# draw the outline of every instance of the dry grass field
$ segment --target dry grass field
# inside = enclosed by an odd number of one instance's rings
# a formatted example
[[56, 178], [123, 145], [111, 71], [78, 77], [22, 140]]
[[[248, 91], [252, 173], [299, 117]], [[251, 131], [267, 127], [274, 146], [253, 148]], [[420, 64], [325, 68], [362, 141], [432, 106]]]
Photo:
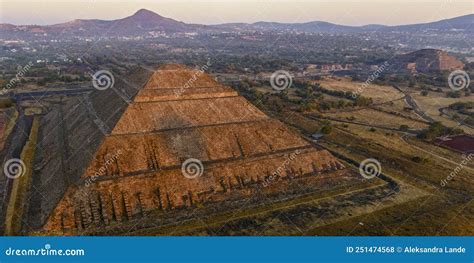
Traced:
[[[445, 186], [441, 186], [441, 181], [456, 169], [464, 157], [460, 154], [422, 141], [415, 138], [404, 138], [402, 133], [380, 129], [371, 130], [366, 126], [333, 122], [332, 132], [319, 141], [321, 145], [350, 158], [361, 161], [367, 158], [375, 158], [381, 163], [382, 171], [396, 180], [403, 185], [420, 190], [425, 191], [428, 195], [421, 195], [411, 200], [395, 201], [374, 210], [366, 211], [366, 213], [319, 226], [315, 225], [304, 234], [310, 235], [470, 235], [474, 233], [471, 225], [474, 206], [470, 200], [470, 193], [474, 190], [473, 186], [472, 169], [464, 168]], [[299, 129], [304, 133], [321, 125], [321, 121], [308, 119], [303, 116], [293, 112], [279, 118], [288, 119], [287, 123]], [[380, 199], [381, 204], [385, 202]]]
[[[430, 92], [427, 96], [423, 96], [420, 94], [415, 92], [411, 94], [411, 95], [422, 110], [435, 120], [441, 122], [447, 126], [454, 127], [458, 126], [457, 122], [456, 122], [445, 117], [440, 115], [439, 109], [446, 107], [456, 102], [469, 102], [473, 100], [472, 96], [468, 97], [454, 98], [446, 98], [446, 95], [444, 93], [440, 93]], [[474, 129], [464, 126], [460, 127], [467, 133], [474, 134]]]
[[428, 125], [425, 123], [390, 114], [372, 109], [360, 109], [360, 110], [349, 112], [325, 113], [322, 115], [325, 117], [342, 120], [351, 120], [364, 123], [368, 125], [380, 125], [392, 128], [398, 128], [402, 125], [407, 125], [411, 129], [422, 129], [427, 127]]
[[16, 108], [10, 107], [12, 108], [3, 109], [1, 110], [0, 119], [0, 149], [3, 149], [5, 142], [6, 139], [13, 129], [17, 118], [18, 118], [18, 112], [14, 109]]
[[[351, 132], [355, 132], [355, 136], [349, 133], [336, 131], [327, 138], [326, 144], [334, 149], [352, 157], [361, 159], [370, 157], [378, 159], [381, 163], [384, 172], [419, 189], [423, 189], [432, 194], [427, 197], [423, 197], [412, 202], [401, 204], [395, 204], [391, 207], [359, 217], [357, 220], [348, 220], [315, 229], [311, 234], [328, 235], [339, 233], [386, 235], [473, 235], [472, 228], [469, 223], [473, 220], [472, 214], [473, 206], [468, 193], [473, 191], [473, 179], [469, 170], [464, 169], [445, 187], [440, 186], [440, 181], [446, 178], [457, 166], [418, 149], [400, 139], [397, 135], [388, 137], [383, 133], [378, 131], [370, 133], [351, 126]], [[423, 161], [419, 163], [412, 161], [414, 156], [422, 157]], [[461, 159], [454, 156], [450, 159], [457, 160]], [[363, 222], [363, 225], [358, 225], [357, 222]]]
[[365, 97], [372, 98], [376, 104], [394, 100], [402, 98], [404, 95], [392, 87], [388, 86], [377, 85], [372, 83], [366, 87], [363, 86], [365, 82], [354, 82], [347, 78], [325, 78], [322, 80], [316, 82], [320, 83], [323, 88], [334, 90], [355, 92]]
[[412, 110], [409, 110], [410, 106], [406, 103], [405, 99], [400, 99], [381, 104], [379, 104], [375, 106], [373, 106], [373, 108], [386, 112], [395, 113], [398, 115], [414, 120], [425, 121], [421, 117]]

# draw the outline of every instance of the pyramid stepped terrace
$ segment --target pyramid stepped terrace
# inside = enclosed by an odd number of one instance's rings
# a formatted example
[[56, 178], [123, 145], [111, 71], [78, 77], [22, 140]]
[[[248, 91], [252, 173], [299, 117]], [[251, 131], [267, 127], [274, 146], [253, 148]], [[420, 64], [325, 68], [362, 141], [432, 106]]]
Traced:
[[[218, 83], [208, 74], [180, 65], [164, 65], [155, 71], [135, 70], [125, 77], [117, 77], [114, 87], [101, 91], [97, 90], [89, 94], [59, 103], [42, 119], [38, 151], [35, 161], [33, 187], [28, 215], [28, 231], [34, 231], [44, 234], [81, 234], [87, 231], [115, 226], [143, 218], [153, 218], [157, 211], [164, 214], [189, 209], [193, 209], [231, 199], [244, 199], [260, 192], [284, 192], [289, 182], [303, 178], [307, 180], [319, 180], [343, 175], [347, 168], [326, 150], [318, 149], [282, 123], [266, 115], [231, 88]], [[202, 163], [200, 175], [192, 178], [184, 175], [183, 164], [191, 158]]]

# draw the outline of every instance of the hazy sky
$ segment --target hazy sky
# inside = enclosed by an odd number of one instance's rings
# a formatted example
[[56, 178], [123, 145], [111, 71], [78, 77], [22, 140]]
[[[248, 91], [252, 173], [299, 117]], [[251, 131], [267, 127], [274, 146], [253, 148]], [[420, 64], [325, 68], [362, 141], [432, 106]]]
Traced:
[[429, 22], [462, 15], [474, 13], [474, 0], [468, 0], [323, 0], [298, 0], [294, 1], [286, 0], [211, 0], [140, 0], [136, 1], [130, 0], [62, 0], [0, 0], [0, 23], [25, 24], [51, 24], [69, 21], [77, 18], [84, 19], [93, 18], [110, 20], [128, 16], [141, 8], [149, 9], [163, 16], [189, 23], [216, 24], [230, 22], [248, 22], [265, 21], [288, 22], [302, 22], [319, 20], [348, 25], [381, 24], [391, 25]]

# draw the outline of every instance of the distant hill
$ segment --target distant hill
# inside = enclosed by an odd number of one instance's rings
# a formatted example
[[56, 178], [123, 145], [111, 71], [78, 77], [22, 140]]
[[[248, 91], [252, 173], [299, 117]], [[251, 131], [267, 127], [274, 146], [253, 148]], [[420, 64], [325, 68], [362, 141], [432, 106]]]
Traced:
[[28, 26], [17, 26], [6, 24], [0, 25], [0, 32], [21, 34], [48, 33], [46, 34], [68, 36], [68, 35], [79, 36], [127, 36], [142, 35], [150, 32], [157, 31], [169, 33], [180, 32], [194, 32], [200, 30], [205, 30], [208, 26], [202, 25], [188, 24], [161, 16], [158, 14], [145, 9], [140, 9], [135, 14], [121, 19], [113, 20], [83, 19], [79, 19], [64, 23], [47, 26], [38, 26], [34, 25]]
[[445, 51], [434, 49], [423, 49], [417, 51], [397, 56], [390, 61], [390, 70], [395, 71], [408, 71], [416, 73], [417, 72], [432, 72], [448, 70], [462, 69], [464, 65], [461, 61], [454, 57], [449, 55]]
[[448, 19], [446, 19], [434, 22], [417, 24], [396, 26], [387, 27], [386, 30], [395, 31], [409, 31], [413, 32], [424, 31], [461, 31], [473, 33], [474, 31], [474, 14], [467, 15]]
[[19, 26], [8, 24], [0, 24], [0, 33], [4, 36], [9, 37], [14, 36], [16, 37], [40, 35], [57, 36], [80, 36], [84, 37], [93, 36], [130, 36], [145, 35], [152, 32], [174, 33], [179, 32], [213, 32], [251, 30], [264, 31], [272, 30], [283, 31], [296, 31], [318, 33], [352, 33], [378, 31], [383, 32], [399, 31], [406, 32], [435, 31], [445, 32], [446, 31], [454, 31], [470, 33], [474, 33], [474, 14], [428, 23], [408, 25], [392, 26], [376, 25], [352, 26], [340, 25], [322, 21], [315, 21], [302, 23], [257, 22], [252, 24], [242, 23], [232, 23], [208, 26], [208, 25], [189, 24], [161, 16], [154, 12], [144, 9], [140, 9], [135, 14], [121, 19], [111, 20], [87, 19], [79, 19], [64, 23], [46, 26], [30, 25]]
[[298, 31], [316, 33], [351, 33], [369, 31], [378, 30], [387, 27], [382, 25], [351, 26], [340, 25], [322, 21], [310, 21], [312, 22], [300, 23], [288, 23], [266, 22], [258, 22], [250, 24], [241, 23], [239, 24], [225, 24], [219, 25], [225, 27], [226, 25], [232, 28], [236, 28], [237, 27], [241, 29], [267, 30], [290, 31]]
[[295, 30], [309, 32], [332, 32], [336, 33], [341, 32], [355, 32], [360, 31], [359, 27], [348, 26], [333, 24], [328, 22], [320, 21], [311, 21], [313, 22], [301, 23], [292, 23], [290, 24], [286, 23], [264, 22], [259, 22], [249, 25], [255, 28], [269, 30]]
[[297, 31], [319, 33], [350, 33], [376, 31], [386, 32], [401, 31], [408, 32], [431, 31], [462, 31], [472, 33], [474, 32], [474, 14], [473, 14], [428, 23], [394, 26], [375, 25], [353, 26], [340, 25], [322, 21], [315, 21], [303, 23], [287, 23], [265, 22], [258, 22], [250, 24], [241, 23], [235, 24], [222, 24], [218, 26], [224, 27], [227, 26], [231, 28], [243, 28], [259, 30], [276, 30]]

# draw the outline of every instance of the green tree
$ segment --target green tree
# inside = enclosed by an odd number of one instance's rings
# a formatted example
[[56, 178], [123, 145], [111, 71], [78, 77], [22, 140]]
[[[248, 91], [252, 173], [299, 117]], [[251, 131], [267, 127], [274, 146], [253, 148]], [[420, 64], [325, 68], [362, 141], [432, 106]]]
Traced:
[[332, 129], [333, 128], [329, 125], [326, 125], [321, 128], [321, 133], [326, 134], [326, 135], [331, 133]]

